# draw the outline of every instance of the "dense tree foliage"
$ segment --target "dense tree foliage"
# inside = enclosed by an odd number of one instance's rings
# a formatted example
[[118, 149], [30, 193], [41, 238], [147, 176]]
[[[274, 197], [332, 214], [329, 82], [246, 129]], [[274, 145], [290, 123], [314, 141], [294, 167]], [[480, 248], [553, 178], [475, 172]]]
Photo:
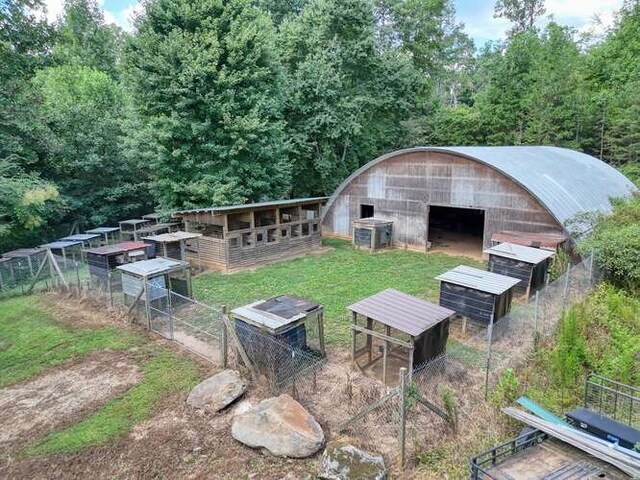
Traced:
[[637, 1], [626, 1], [610, 31], [596, 42], [552, 21], [540, 28], [545, 10], [544, 0], [497, 0], [494, 14], [512, 22], [506, 40], [475, 47], [456, 17], [450, 0], [147, 0], [131, 35], [105, 23], [97, 0], [66, 0], [63, 15], [51, 26], [42, 20], [40, 0], [6, 0], [0, 4], [0, 230], [5, 247], [44, 240], [54, 224], [66, 229], [77, 220], [88, 226], [137, 215], [156, 206], [166, 209], [331, 193], [338, 183], [362, 164], [389, 150], [415, 145], [546, 144], [577, 148], [622, 168], [630, 177], [639, 178], [640, 132], [640, 6]]

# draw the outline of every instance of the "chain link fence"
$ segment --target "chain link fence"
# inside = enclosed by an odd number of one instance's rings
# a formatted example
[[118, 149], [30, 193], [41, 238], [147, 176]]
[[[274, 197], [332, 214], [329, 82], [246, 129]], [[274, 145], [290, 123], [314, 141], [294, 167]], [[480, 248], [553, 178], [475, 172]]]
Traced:
[[[468, 432], [481, 431], [490, 436], [492, 427], [490, 405], [486, 400], [506, 369], [518, 367], [526, 363], [534, 352], [536, 344], [553, 333], [565, 309], [588, 295], [601, 277], [594, 264], [591, 256], [583, 261], [568, 268], [566, 272], [527, 299], [515, 304], [508, 315], [485, 326], [459, 320], [452, 322], [446, 353], [415, 367], [413, 372], [407, 372], [403, 388], [399, 386], [374, 398], [343, 422], [341, 429], [351, 435], [360, 444], [366, 448], [374, 437], [376, 443], [394, 443], [402, 463], [408, 455], [424, 450], [425, 446], [437, 444], [442, 436], [462, 429]], [[400, 428], [399, 419], [404, 419]]]

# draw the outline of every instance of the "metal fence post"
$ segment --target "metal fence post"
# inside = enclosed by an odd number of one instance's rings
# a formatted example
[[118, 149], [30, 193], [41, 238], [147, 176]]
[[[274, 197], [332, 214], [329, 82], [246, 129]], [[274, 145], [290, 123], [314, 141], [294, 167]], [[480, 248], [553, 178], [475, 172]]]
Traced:
[[[228, 335], [226, 322], [220, 321], [221, 327], [221, 342], [220, 346], [221, 352], [221, 359], [222, 367], [226, 368], [228, 364]], [[221, 309], [221, 315], [226, 316], [228, 311], [227, 306], [222, 304]]]
[[108, 285], [109, 303], [112, 308], [114, 305], [113, 297], [112, 284], [112, 275], [113, 275], [111, 271], [108, 271], [108, 276], [107, 281]]
[[489, 374], [491, 362], [492, 348], [493, 327], [494, 323], [494, 315], [492, 314], [489, 325], [487, 333], [488, 338], [487, 357], [486, 369], [485, 378], [485, 400], [488, 399], [489, 379]]
[[399, 436], [400, 450], [400, 463], [401, 467], [404, 467], [405, 459], [406, 427], [406, 383], [407, 371], [406, 367], [401, 367], [399, 374], [399, 394], [400, 424]]
[[535, 308], [534, 313], [534, 335], [536, 335], [537, 337], [538, 331], [538, 317], [539, 297], [539, 292], [537, 289], [535, 293], [534, 308]]
[[174, 329], [172, 311], [171, 292], [169, 288], [167, 286], [166, 290], [167, 294], [167, 309], [168, 313], [169, 329], [169, 336], [172, 341], [174, 340]]

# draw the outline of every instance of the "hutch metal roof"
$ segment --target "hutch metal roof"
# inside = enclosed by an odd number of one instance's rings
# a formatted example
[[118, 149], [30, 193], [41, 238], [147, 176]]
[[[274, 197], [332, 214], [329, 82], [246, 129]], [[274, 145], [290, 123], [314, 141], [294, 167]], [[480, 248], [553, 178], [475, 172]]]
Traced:
[[138, 250], [147, 248], [146, 244], [142, 242], [123, 242], [115, 244], [95, 248], [87, 249], [84, 251], [88, 253], [100, 255], [111, 255], [118, 254], [126, 252]]
[[144, 260], [119, 266], [116, 268], [123, 272], [140, 277], [149, 277], [167, 273], [175, 270], [179, 270], [184, 268], [188, 268], [189, 264], [186, 262], [161, 257], [153, 259]]
[[197, 238], [202, 237], [202, 234], [198, 233], [179, 231], [176, 232], [168, 233], [152, 236], [145, 237], [144, 240], [148, 240], [160, 243], [168, 243]]
[[76, 234], [63, 237], [58, 240], [62, 241], [86, 241], [94, 239], [100, 238], [101, 235], [97, 233], [86, 233], [82, 234]]
[[39, 247], [46, 249], [60, 249], [60, 250], [76, 246], [84, 244], [81, 241], [56, 241], [42, 245]]
[[499, 274], [461, 265], [434, 278], [441, 281], [470, 288], [476, 290], [498, 295], [502, 294], [519, 283], [519, 279], [514, 278]]
[[151, 221], [147, 219], [127, 219], [129, 220], [124, 220], [119, 222], [119, 224], [134, 225], [134, 226], [137, 225], [144, 223], [148, 223]]
[[456, 313], [451, 310], [432, 303], [393, 289], [387, 289], [372, 296], [355, 303], [346, 308], [351, 311], [363, 315], [374, 320], [415, 337], [419, 335]]
[[317, 202], [325, 203], [329, 197], [311, 197], [309, 198], [289, 199], [237, 205], [204, 208], [185, 210], [176, 211], [175, 214], [198, 213], [204, 213], [223, 214], [246, 210], [253, 210], [274, 207], [288, 207]]
[[306, 318], [308, 314], [321, 308], [320, 304], [300, 297], [289, 295], [282, 295], [266, 300], [261, 300], [239, 308], [232, 310], [234, 317], [258, 327], [264, 328], [274, 333], [278, 333], [284, 329]]
[[27, 257], [38, 254], [45, 253], [45, 250], [41, 248], [24, 248], [22, 249], [18, 249], [3, 253], [2, 256], [6, 258], [16, 258]]
[[119, 227], [97, 227], [97, 228], [86, 230], [85, 233], [92, 234], [104, 234], [117, 232], [120, 230]]
[[484, 253], [521, 261], [536, 265], [546, 260], [554, 255], [554, 252], [547, 250], [508, 243], [502, 243], [500, 244], [485, 250]]
[[[395, 151], [377, 158], [357, 170], [339, 186], [328, 202], [327, 210], [351, 181], [361, 174], [379, 163], [402, 154], [423, 151], [441, 152], [459, 155], [483, 163], [507, 176], [528, 191], [545, 206], [563, 227], [566, 221], [583, 212], [610, 212], [612, 208], [610, 199], [616, 197], [628, 197], [637, 191], [637, 187], [621, 173], [611, 166], [592, 156], [569, 149], [547, 146], [480, 146], [476, 147], [454, 146], [452, 147], [418, 147]], [[585, 224], [574, 226], [582, 233], [588, 228]]]

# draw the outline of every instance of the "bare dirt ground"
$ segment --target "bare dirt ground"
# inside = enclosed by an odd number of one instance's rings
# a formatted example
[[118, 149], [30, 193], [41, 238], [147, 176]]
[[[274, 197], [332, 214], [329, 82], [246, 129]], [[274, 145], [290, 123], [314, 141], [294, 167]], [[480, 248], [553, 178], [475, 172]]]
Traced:
[[23, 383], [0, 390], [0, 450], [8, 454], [25, 445], [25, 443], [62, 426], [72, 423], [85, 414], [96, 409], [113, 396], [123, 392], [141, 379], [141, 371], [135, 366], [124, 352], [101, 351], [83, 358], [77, 362], [51, 370], [36, 378]]

